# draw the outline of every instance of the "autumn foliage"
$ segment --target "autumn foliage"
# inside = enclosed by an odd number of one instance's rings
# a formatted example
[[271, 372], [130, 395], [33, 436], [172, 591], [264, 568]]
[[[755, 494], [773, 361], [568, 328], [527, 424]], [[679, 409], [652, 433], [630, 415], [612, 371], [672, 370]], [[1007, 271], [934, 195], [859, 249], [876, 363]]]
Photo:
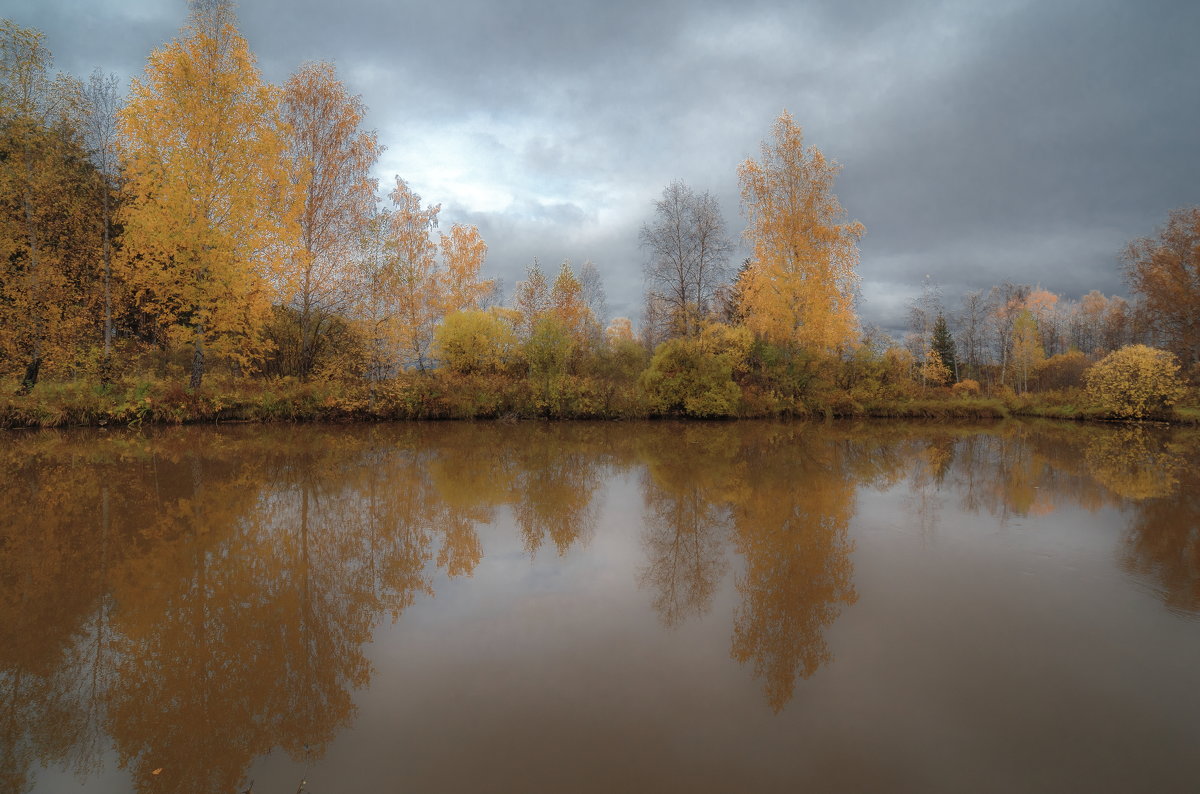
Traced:
[[745, 236], [753, 251], [747, 269], [741, 278], [742, 304], [748, 328], [770, 341], [824, 351], [840, 350], [850, 344], [857, 334], [857, 318], [854, 306], [858, 277], [855, 269], [858, 259], [857, 243], [864, 233], [863, 224], [843, 221], [844, 211], [832, 188], [839, 167], [813, 146], [805, 147], [801, 129], [785, 110], [773, 127], [773, 141], [762, 145], [761, 160], [747, 159], [738, 169], [743, 201], [749, 224]]
[[1074, 301], [1036, 286], [1008, 283], [966, 294], [959, 309], [942, 305], [939, 292], [926, 282], [903, 343], [859, 322], [857, 265], [864, 226], [848, 218], [833, 188], [840, 166], [809, 143], [788, 111], [778, 116], [760, 152], [737, 167], [749, 254], [737, 268], [717, 197], [673, 180], [638, 235], [646, 256], [642, 317], [609, 317], [599, 266], [543, 268], [535, 258], [504, 304], [502, 284], [488, 276], [489, 248], [478, 227], [448, 219], [399, 174], [383, 195], [373, 173], [384, 147], [366, 124], [368, 110], [328, 63], [304, 63], [279, 88], [264, 81], [228, 0], [197, 0], [177, 37], [153, 52], [122, 102], [113, 78], [95, 74], [88, 84], [54, 71], [42, 34], [5, 21], [0, 26], [0, 379], [0, 425], [283, 418], [522, 416], [576, 417], [840, 415], [995, 416], [1032, 411], [1072, 417], [1161, 413], [1176, 397], [1171, 388], [1139, 392], [1147, 377], [1099, 360], [1107, 353], [1145, 340], [1165, 345], [1196, 369], [1196, 270], [1200, 216], [1194, 208], [1176, 211], [1155, 238], [1136, 240], [1126, 252], [1127, 273], [1141, 303], [1093, 291]]
[[1160, 412], [1177, 401], [1185, 393], [1179, 378], [1179, 363], [1173, 354], [1141, 345], [1132, 345], [1111, 353], [1091, 367], [1086, 374], [1089, 395], [1103, 408], [1119, 418], [1139, 419]]
[[1144, 298], [1151, 322], [1163, 333], [1171, 349], [1188, 365], [1200, 362], [1200, 206], [1173, 211], [1156, 237], [1138, 239], [1131, 243], [1125, 252], [1126, 274], [1134, 290]]
[[246, 42], [238, 33], [227, 4], [199, 5], [178, 39], [151, 54], [143, 80], [133, 80], [130, 99], [120, 114], [121, 144], [131, 198], [122, 215], [124, 273], [141, 307], [158, 320], [174, 343], [193, 345], [191, 387], [198, 388], [205, 372], [205, 353], [214, 353], [248, 367], [262, 350], [261, 330], [296, 242], [299, 195], [287, 172], [277, 90], [262, 81]]

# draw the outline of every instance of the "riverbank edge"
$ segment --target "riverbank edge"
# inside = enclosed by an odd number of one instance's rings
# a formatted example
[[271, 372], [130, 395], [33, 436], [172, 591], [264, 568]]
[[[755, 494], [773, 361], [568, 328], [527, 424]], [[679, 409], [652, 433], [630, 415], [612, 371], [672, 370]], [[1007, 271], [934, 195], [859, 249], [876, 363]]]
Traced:
[[[602, 382], [550, 383], [468, 381], [423, 376], [365, 386], [291, 380], [232, 380], [193, 392], [178, 384], [135, 380], [100, 387], [79, 382], [40, 385], [28, 396], [0, 390], [0, 429], [200, 424], [215, 423], [440, 421], [447, 420], [601, 420], [690, 419], [869, 419], [994, 420], [1019, 417], [1082, 421], [1125, 421], [1087, 404], [1080, 390], [1043, 394], [984, 396], [951, 394], [948, 389], [908, 398], [895, 397], [857, 400], [845, 392], [826, 392], [792, 400], [748, 394], [733, 416], [690, 416], [683, 412], [655, 412], [635, 388]], [[1180, 425], [1200, 425], [1200, 406], [1180, 406], [1144, 419]]]

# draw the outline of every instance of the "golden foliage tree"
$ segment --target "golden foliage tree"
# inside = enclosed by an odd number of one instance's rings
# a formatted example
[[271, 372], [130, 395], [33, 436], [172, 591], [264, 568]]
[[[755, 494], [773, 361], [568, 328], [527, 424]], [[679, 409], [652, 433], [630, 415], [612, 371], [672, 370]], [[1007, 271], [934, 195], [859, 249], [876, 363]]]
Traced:
[[475, 227], [455, 224], [449, 233], [434, 237], [441, 205], [422, 206], [422, 197], [398, 176], [390, 196], [393, 207], [377, 213], [367, 225], [367, 233], [361, 237], [356, 281], [358, 294], [353, 314], [369, 349], [377, 377], [406, 366], [425, 371], [431, 363], [431, 349], [438, 324], [449, 313], [478, 309], [482, 299], [493, 289], [494, 281], [478, 279], [488, 249]]
[[931, 348], [927, 353], [924, 364], [921, 369], [921, 374], [924, 381], [935, 386], [944, 386], [953, 378], [949, 369], [943, 362], [941, 356], [937, 350]]
[[392, 294], [396, 303], [395, 341], [403, 363], [425, 371], [435, 326], [441, 314], [442, 303], [437, 276], [437, 248], [431, 235], [436, 226], [441, 204], [421, 207], [421, 196], [413, 191], [404, 180], [397, 176], [394, 189], [390, 194], [394, 207], [390, 214], [390, 226], [386, 244], [386, 254], [390, 265]]
[[359, 129], [367, 110], [360, 97], [349, 95], [330, 63], [305, 63], [284, 85], [282, 110], [287, 131], [288, 155], [293, 171], [293, 179], [303, 191], [303, 206], [299, 216], [300, 245], [295, 251], [287, 275], [295, 323], [298, 375], [309, 376], [335, 318], [348, 309], [351, 298], [351, 267], [357, 240], [372, 214], [378, 182], [369, 174], [382, 150], [375, 133]]
[[550, 289], [549, 298], [549, 312], [574, 339], [577, 343], [581, 343], [587, 338], [596, 322], [591, 310], [583, 295], [583, 286], [568, 262], [564, 262]]
[[439, 240], [442, 262], [440, 273], [441, 311], [443, 315], [457, 311], [471, 310], [479, 306], [482, 299], [492, 290], [493, 280], [479, 281], [479, 274], [486, 258], [487, 246], [475, 225], [454, 224], [448, 234], [443, 234]]
[[1101, 408], [1120, 418], [1139, 419], [1162, 410], [1175, 403], [1185, 392], [1178, 375], [1180, 367], [1174, 354], [1142, 345], [1130, 345], [1111, 353], [1092, 366], [1085, 374], [1088, 394]]
[[533, 263], [527, 270], [527, 276], [524, 281], [518, 282], [514, 297], [514, 307], [519, 314], [519, 328], [522, 338], [527, 339], [532, 333], [538, 321], [549, 309], [549, 285], [536, 258]]
[[193, 3], [191, 16], [180, 37], [150, 55], [143, 80], [133, 80], [130, 99], [120, 114], [121, 141], [130, 197], [122, 213], [127, 277], [141, 305], [165, 326], [172, 342], [193, 344], [191, 387], [199, 388], [204, 374], [206, 350], [227, 357], [239, 365], [251, 365], [264, 346], [260, 332], [280, 276], [292, 255], [296, 241], [295, 213], [299, 198], [287, 171], [277, 91], [263, 82], [245, 39], [238, 33], [229, 1]]
[[1200, 362], [1200, 206], [1171, 211], [1166, 223], [1154, 238], [1141, 238], [1130, 243], [1124, 254], [1127, 279], [1134, 290], [1141, 295], [1154, 325], [1165, 337], [1170, 348], [1188, 365]]
[[1028, 391], [1029, 376], [1045, 358], [1044, 352], [1038, 330], [1038, 323], [1032, 311], [1026, 307], [1019, 311], [1013, 324], [1011, 359], [1021, 391]]
[[84, 109], [82, 86], [73, 78], [51, 75], [51, 55], [40, 32], [2, 20], [0, 24], [0, 369], [24, 367], [22, 390], [35, 386], [44, 361], [69, 363], [90, 330], [98, 241], [90, 232], [88, 201], [94, 171], [86, 157], [79, 123]]
[[626, 317], [620, 316], [612, 319], [605, 331], [605, 337], [610, 344], [616, 344], [620, 342], [634, 342], [634, 337], [633, 328], [631, 320]]
[[830, 352], [854, 341], [857, 321], [854, 305], [858, 279], [855, 269], [858, 259], [857, 243], [865, 231], [862, 223], [842, 221], [845, 213], [833, 190], [833, 181], [840, 167], [812, 146], [805, 148], [801, 129], [786, 110], [775, 122], [772, 142], [762, 144], [761, 161], [748, 159], [738, 167], [744, 211], [749, 222], [745, 235], [753, 250], [748, 269], [739, 279], [742, 307], [750, 330], [774, 343]]

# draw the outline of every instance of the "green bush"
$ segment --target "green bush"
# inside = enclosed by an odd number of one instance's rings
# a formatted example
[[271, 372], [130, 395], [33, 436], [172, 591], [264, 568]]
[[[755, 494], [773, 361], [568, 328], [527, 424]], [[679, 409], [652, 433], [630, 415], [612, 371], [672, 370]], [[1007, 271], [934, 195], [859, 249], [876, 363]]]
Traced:
[[651, 409], [658, 414], [682, 414], [695, 417], [723, 417], [736, 415], [741, 391], [732, 378], [733, 367], [727, 356], [712, 352], [697, 338], [676, 338], [663, 343], [656, 350], [649, 367], [641, 376], [640, 383], [647, 396]]

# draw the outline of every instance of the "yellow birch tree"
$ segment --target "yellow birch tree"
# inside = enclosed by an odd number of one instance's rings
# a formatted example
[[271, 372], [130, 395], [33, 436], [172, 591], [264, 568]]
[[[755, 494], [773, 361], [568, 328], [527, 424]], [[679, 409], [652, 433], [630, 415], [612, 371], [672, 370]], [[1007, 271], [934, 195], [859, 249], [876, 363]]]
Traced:
[[437, 249], [431, 235], [432, 229], [436, 227], [440, 204], [422, 208], [420, 195], [411, 190], [405, 181], [397, 176], [394, 188], [390, 195], [394, 207], [390, 214], [390, 225], [386, 248], [390, 266], [392, 296], [395, 302], [395, 337], [403, 364], [425, 371], [436, 324], [441, 314], [442, 303], [437, 276]]
[[229, 0], [193, 2], [191, 15], [179, 38], [150, 54], [143, 79], [132, 81], [131, 98], [118, 116], [129, 198], [120, 216], [124, 231], [123, 267], [140, 305], [161, 322], [173, 342], [193, 345], [190, 386], [199, 389], [205, 371], [206, 351], [227, 357], [238, 366], [251, 366], [265, 346], [260, 331], [279, 281], [297, 242], [295, 218], [299, 197], [288, 174], [277, 91], [262, 80], [245, 39], [238, 32]]
[[305, 63], [283, 87], [283, 116], [287, 124], [288, 155], [296, 184], [303, 192], [303, 204], [299, 215], [300, 243], [290, 263], [286, 279], [294, 323], [296, 368], [303, 379], [311, 373], [332, 323], [339, 314], [345, 313], [351, 300], [351, 265], [358, 241], [373, 211], [377, 181], [369, 174], [383, 149], [374, 131], [359, 130], [367, 110], [360, 97], [349, 95], [331, 63]]
[[398, 176], [390, 196], [393, 207], [376, 215], [373, 236], [366, 237], [357, 279], [361, 287], [354, 312], [375, 361], [372, 368], [378, 378], [405, 367], [427, 370], [436, 327], [448, 313], [478, 309], [481, 299], [492, 290], [493, 281], [480, 281], [478, 277], [488, 249], [475, 226], [456, 225], [436, 239], [432, 232], [437, 225], [440, 205], [422, 206], [422, 199]]
[[1012, 344], [1012, 361], [1021, 391], [1028, 391], [1030, 373], [1044, 360], [1045, 356], [1039, 333], [1037, 320], [1030, 309], [1024, 307], [1018, 314], [1014, 322]]
[[448, 234], [443, 234], [439, 241], [442, 260], [441, 283], [443, 317], [453, 312], [477, 310], [481, 300], [492, 290], [494, 280], [479, 281], [479, 274], [486, 257], [487, 245], [474, 225], [453, 224]]
[[564, 262], [550, 289], [549, 300], [549, 312], [579, 344], [585, 343], [590, 334], [591, 327], [596, 321], [584, 297], [582, 284], [568, 262]]
[[855, 268], [858, 261], [857, 243], [865, 231], [861, 222], [843, 222], [845, 213], [833, 190], [833, 180], [840, 168], [813, 146], [804, 147], [802, 131], [786, 110], [775, 122], [772, 142], [763, 142], [760, 161], [748, 158], [738, 168], [744, 212], [750, 224], [744, 234], [753, 249], [749, 264], [739, 283], [746, 326], [772, 343], [830, 352], [854, 341], [858, 324], [854, 304], [858, 280]]
[[514, 297], [514, 307], [519, 315], [518, 329], [522, 338], [527, 339], [531, 336], [538, 321], [549, 309], [549, 285], [536, 258], [527, 271], [527, 278], [517, 284]]

